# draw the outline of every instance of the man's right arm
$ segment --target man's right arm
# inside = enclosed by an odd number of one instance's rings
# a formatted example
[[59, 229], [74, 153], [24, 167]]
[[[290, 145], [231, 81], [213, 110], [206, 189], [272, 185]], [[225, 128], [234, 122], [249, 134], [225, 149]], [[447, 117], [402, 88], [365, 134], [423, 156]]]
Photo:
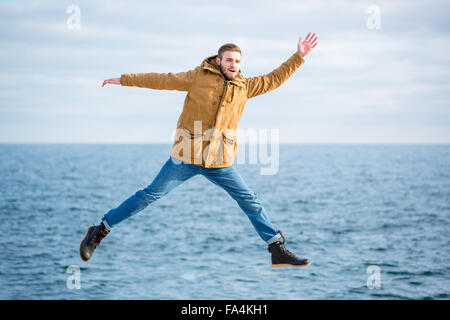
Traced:
[[199, 70], [199, 66], [196, 69], [185, 72], [175, 73], [138, 73], [122, 74], [120, 78], [116, 78], [105, 80], [103, 86], [108, 83], [113, 84], [119, 84], [123, 86], [134, 86], [144, 88], [164, 90], [172, 90], [187, 91], [191, 86]]

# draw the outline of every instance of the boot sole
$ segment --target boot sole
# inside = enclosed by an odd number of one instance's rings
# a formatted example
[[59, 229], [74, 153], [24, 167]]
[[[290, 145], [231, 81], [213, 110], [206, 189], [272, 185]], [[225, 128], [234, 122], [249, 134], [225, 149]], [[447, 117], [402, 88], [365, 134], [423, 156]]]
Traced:
[[82, 244], [85, 239], [87, 235], [89, 230], [92, 227], [88, 227], [82, 240], [80, 243], [79, 250], [79, 254], [81, 259], [85, 262], [86, 262], [90, 259], [85, 260], [82, 256], [81, 252], [81, 248]]
[[305, 267], [310, 265], [312, 263], [310, 262], [306, 263], [308, 264], [301, 265], [285, 264], [272, 264], [273, 269], [274, 268], [277, 268], [286, 266], [297, 267]]

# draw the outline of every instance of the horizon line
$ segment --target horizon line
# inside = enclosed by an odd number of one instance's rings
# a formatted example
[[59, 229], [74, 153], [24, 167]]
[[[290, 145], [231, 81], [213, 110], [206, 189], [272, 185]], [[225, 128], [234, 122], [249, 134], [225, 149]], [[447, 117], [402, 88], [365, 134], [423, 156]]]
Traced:
[[[0, 145], [32, 145], [30, 144], [39, 145], [82, 145], [170, 145], [174, 142], [75, 142], [31, 142], [1, 142], [0, 140]], [[308, 145], [312, 144], [317, 145], [384, 145], [450, 145], [450, 142], [279, 142], [279, 145]], [[247, 145], [257, 144], [259, 143], [252, 143], [244, 141], [244, 142], [239, 143]], [[268, 141], [267, 145], [272, 145]]]

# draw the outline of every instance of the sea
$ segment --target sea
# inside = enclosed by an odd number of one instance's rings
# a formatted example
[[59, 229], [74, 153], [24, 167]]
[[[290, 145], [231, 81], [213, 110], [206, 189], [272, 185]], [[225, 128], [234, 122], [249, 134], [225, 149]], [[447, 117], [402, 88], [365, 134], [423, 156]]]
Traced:
[[246, 215], [226, 192], [201, 176], [195, 176], [137, 214], [115, 226], [87, 263], [79, 258], [79, 245], [88, 226], [98, 224], [105, 213], [150, 184], [169, 157], [171, 145], [167, 144], [0, 144], [0, 153], [0, 300], [51, 300], [120, 299], [133, 300], [220, 299], [303, 300], [450, 299], [450, 145], [418, 144], [280, 144], [277, 156], [277, 169], [271, 174], [261, 174], [267, 164], [260, 161], [236, 163], [236, 167], [250, 188], [256, 192], [275, 227], [281, 230], [286, 240], [286, 248], [297, 255], [311, 259], [311, 266], [299, 268], [272, 268], [267, 246], [257, 234]]

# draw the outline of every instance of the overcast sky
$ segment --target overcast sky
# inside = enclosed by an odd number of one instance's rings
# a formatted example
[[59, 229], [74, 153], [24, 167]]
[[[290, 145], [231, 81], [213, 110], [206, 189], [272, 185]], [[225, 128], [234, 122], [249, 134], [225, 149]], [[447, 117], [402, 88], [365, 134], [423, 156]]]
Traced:
[[[111, 143], [134, 142], [170, 142], [183, 104], [185, 93], [116, 86], [101, 87], [103, 80], [126, 73], [143, 72], [180, 72], [195, 68], [205, 57], [215, 54], [222, 43], [233, 42], [240, 46], [243, 52], [241, 67], [243, 75], [249, 77], [268, 73], [277, 67], [295, 52], [298, 38], [310, 32], [317, 32], [319, 45], [305, 58], [305, 62], [289, 80], [276, 90], [248, 101], [239, 129], [279, 129], [280, 142], [318, 143], [450, 143], [450, 19], [446, 16], [450, 9], [450, 1], [436, 1], [216, 1], [47, 1], [1, 0], [0, 8], [0, 142], [106, 142]], [[75, 28], [77, 20], [71, 5], [79, 7], [79, 29]]]

